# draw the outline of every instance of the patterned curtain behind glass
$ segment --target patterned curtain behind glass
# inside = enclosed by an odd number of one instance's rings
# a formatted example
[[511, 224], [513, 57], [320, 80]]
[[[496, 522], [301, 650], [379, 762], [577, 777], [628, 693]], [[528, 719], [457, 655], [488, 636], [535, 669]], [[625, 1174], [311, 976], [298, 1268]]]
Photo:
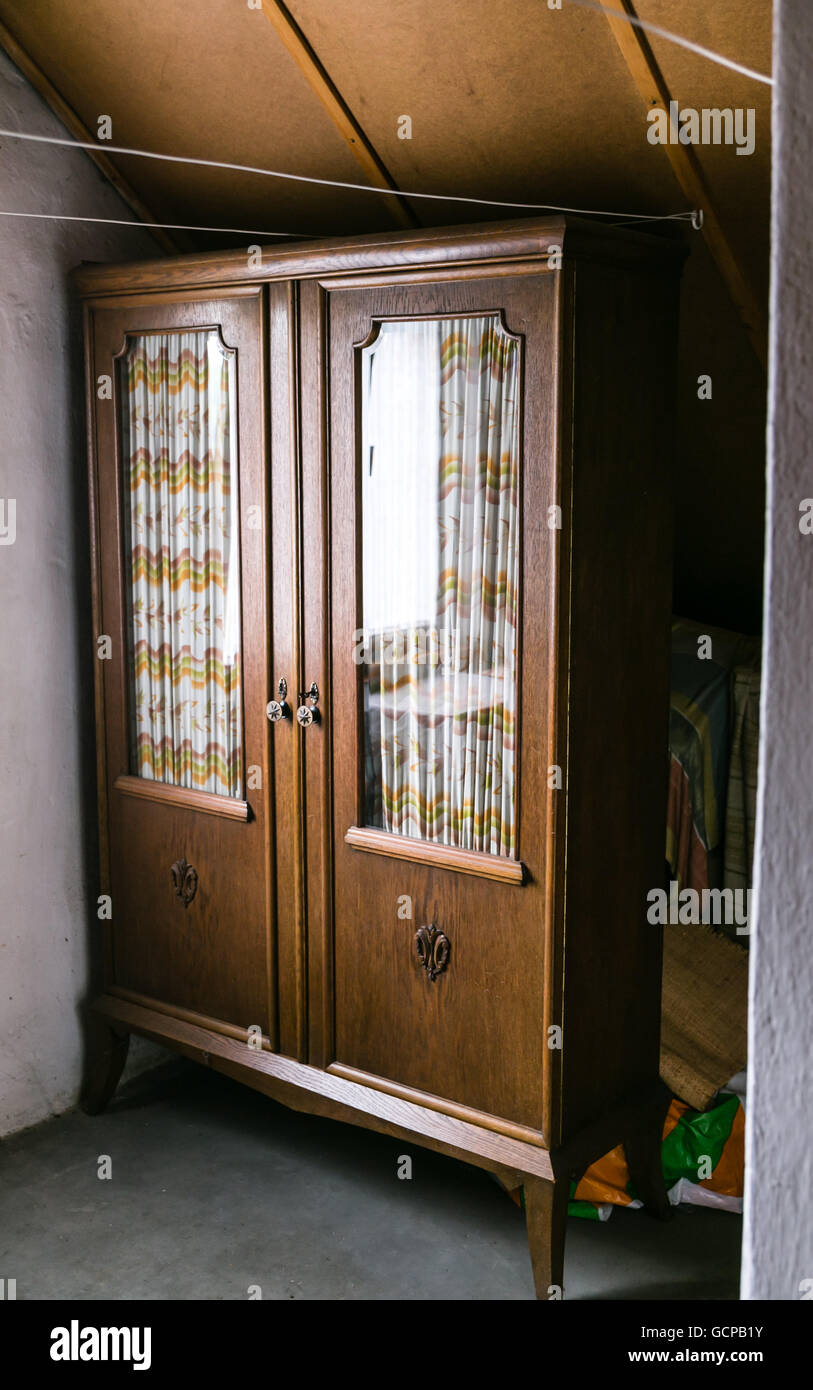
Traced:
[[130, 547], [128, 595], [131, 675], [131, 767], [141, 777], [236, 797], [242, 796], [242, 746], [239, 647], [239, 564], [237, 552], [237, 500], [234, 354], [226, 352], [213, 331], [140, 335], [130, 340], [125, 360], [124, 443]]
[[[363, 475], [365, 558], [365, 628], [379, 643], [378, 659], [368, 674], [368, 821], [394, 833], [508, 857], [515, 852], [515, 749], [517, 645], [519, 414], [519, 346], [492, 316], [423, 323], [383, 325], [401, 340], [388, 373], [383, 343], [375, 345], [380, 358], [369, 380], [366, 421], [389, 420], [389, 430], [376, 427], [371, 466], [363, 474], [386, 471], [389, 525], [383, 525], [379, 506], [370, 508], [371, 486]], [[395, 555], [401, 565], [425, 566], [436, 580], [434, 629], [417, 610], [370, 624], [368, 613], [384, 618], [379, 594], [370, 604], [366, 596], [374, 572], [384, 577]], [[433, 348], [431, 377], [418, 418], [427, 426], [424, 445], [406, 467], [398, 368], [405, 354], [425, 354], [430, 340]], [[427, 512], [423, 546], [411, 545], [411, 558], [404, 557], [396, 539], [423, 485], [415, 477], [430, 469], [436, 526]], [[430, 417], [439, 410], [439, 429]], [[413, 366], [410, 404], [417, 372]]]

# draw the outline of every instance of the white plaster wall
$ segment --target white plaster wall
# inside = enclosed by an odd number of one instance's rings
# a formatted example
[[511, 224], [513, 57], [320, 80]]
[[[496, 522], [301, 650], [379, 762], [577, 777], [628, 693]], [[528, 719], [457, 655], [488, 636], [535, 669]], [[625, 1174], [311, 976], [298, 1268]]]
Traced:
[[755, 927], [751, 953], [749, 1085], [747, 1103], [747, 1165], [742, 1290], [743, 1299], [793, 1300], [813, 1297], [813, 536], [799, 533], [800, 501], [813, 497], [813, 116], [813, 6], [809, 0], [775, 0], [774, 67], [772, 262], [765, 662], [762, 697], [755, 887]]
[[[0, 548], [0, 1135], [31, 1124], [76, 1102], [83, 1049], [78, 1005], [89, 991], [91, 937], [95, 930], [96, 865], [92, 666], [81, 321], [68, 287], [67, 273], [83, 259], [113, 261], [159, 254], [154, 240], [143, 230], [0, 217], [0, 498], [16, 498], [16, 542]], [[0, 143], [0, 207], [131, 219], [133, 215], [83, 153], [3, 139]], [[0, 52], [0, 126], [63, 137], [67, 133], [14, 66]], [[144, 1045], [134, 1053], [135, 1068], [162, 1055]]]

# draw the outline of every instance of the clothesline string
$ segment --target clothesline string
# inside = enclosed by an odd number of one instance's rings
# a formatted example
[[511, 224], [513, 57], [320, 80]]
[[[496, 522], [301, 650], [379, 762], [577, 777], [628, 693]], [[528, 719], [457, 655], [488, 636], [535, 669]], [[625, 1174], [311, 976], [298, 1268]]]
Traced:
[[688, 211], [658, 215], [632, 213], [615, 210], [601, 210], [536, 203], [404, 190], [323, 178], [235, 163], [190, 156], [175, 155], [112, 144], [108, 142], [85, 141], [0, 129], [0, 137], [67, 147], [155, 160], [199, 167], [213, 168], [294, 182], [346, 189], [356, 192], [369, 192], [381, 196], [463, 203], [471, 205], [509, 208], [540, 212], [549, 211], [589, 216], [622, 217], [632, 220], [686, 220], [693, 215]]
[[230, 234], [245, 236], [278, 237], [289, 237], [299, 239], [309, 239], [313, 234], [224, 227], [198, 226], [190, 224], [176, 224], [157, 222], [63, 214], [31, 212], [16, 210], [0, 210], [0, 216], [43, 220], [83, 222], [125, 226], [137, 229], [154, 229], [196, 231]]
[[[321, 238], [313, 233], [296, 233], [255, 229], [243, 229], [151, 222], [134, 221], [122, 219], [51, 213], [42, 213], [0, 209], [0, 217], [91, 223], [122, 226], [138, 229], [184, 230], [194, 232], [206, 232], [245, 236], [285, 238], [296, 240], [316, 240]], [[641, 225], [651, 221], [674, 220], [690, 220], [697, 230], [702, 223], [696, 220], [696, 214], [688, 212], [666, 219], [661, 216], [636, 216], [632, 222], [620, 221], [609, 225], [621, 227]]]
[[662, 27], [629, 14], [622, 10], [601, 4], [599, 0], [565, 0], [568, 4], [602, 13], [606, 16], [619, 20], [648, 33], [652, 33], [693, 53], [739, 74], [766, 85], [773, 86], [773, 80], [771, 76], [759, 72], [724, 56]]

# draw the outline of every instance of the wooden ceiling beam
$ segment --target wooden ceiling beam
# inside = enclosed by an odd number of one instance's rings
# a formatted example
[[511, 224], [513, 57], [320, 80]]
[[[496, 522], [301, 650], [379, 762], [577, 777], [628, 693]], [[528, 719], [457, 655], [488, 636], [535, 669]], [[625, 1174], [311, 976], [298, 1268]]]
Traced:
[[[94, 141], [94, 136], [44, 73], [6, 27], [0, 22], [0, 45], [9, 57], [70, 133], [80, 141]], [[94, 162], [122, 199], [143, 223], [154, 223], [159, 221], [136, 193], [101, 148], [82, 151]], [[163, 250], [173, 254], [182, 249], [169, 232], [159, 227], [148, 226], [143, 229], [148, 231]], [[136, 228], [140, 223], [132, 223]]]
[[[718, 215], [713, 197], [699, 161], [691, 145], [667, 143], [663, 146], [679, 184], [691, 207], [703, 209], [702, 234], [738, 312], [754, 350], [763, 367], [767, 366], [767, 319], [762, 306], [750, 286], [734, 252]], [[638, 19], [632, 0], [602, 0], [608, 24], [642, 97], [649, 108], [660, 104], [668, 111], [673, 98], [644, 31], [624, 18], [617, 18], [610, 11]]]
[[396, 183], [301, 30], [282, 0], [261, 0], [263, 11], [339, 132], [363, 169], [368, 182], [392, 191], [394, 197], [383, 199], [396, 223], [404, 227], [418, 227], [420, 223], [404, 197], [400, 194]]

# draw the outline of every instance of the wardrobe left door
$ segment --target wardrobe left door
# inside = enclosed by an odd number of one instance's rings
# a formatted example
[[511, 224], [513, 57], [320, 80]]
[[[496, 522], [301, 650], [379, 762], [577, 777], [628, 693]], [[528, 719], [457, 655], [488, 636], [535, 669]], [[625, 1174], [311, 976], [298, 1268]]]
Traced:
[[91, 505], [102, 874], [100, 914], [108, 913], [107, 989], [243, 1029], [259, 1026], [265, 1038], [275, 1041], [271, 725], [265, 711], [271, 698], [272, 644], [268, 555], [270, 466], [267, 462], [263, 290], [254, 287], [216, 295], [135, 295], [87, 304], [88, 396], [91, 432]]

